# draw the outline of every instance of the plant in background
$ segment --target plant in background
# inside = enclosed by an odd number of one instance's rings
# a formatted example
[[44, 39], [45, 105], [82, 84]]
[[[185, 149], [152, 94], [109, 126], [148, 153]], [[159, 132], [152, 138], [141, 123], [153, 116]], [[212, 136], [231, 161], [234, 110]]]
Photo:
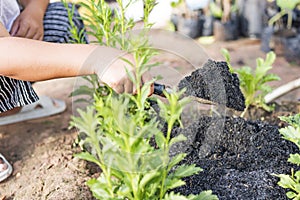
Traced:
[[237, 1], [235, 0], [231, 2], [231, 0], [217, 0], [215, 1], [211, 1], [209, 4], [209, 9], [213, 16], [217, 19], [221, 19], [224, 23], [229, 21], [231, 17], [231, 13], [237, 13], [238, 10]]
[[234, 69], [231, 64], [231, 58], [228, 50], [224, 48], [222, 48], [221, 51], [222, 54], [225, 59], [226, 62], [229, 68], [229, 71], [232, 73], [234, 73]]
[[79, 43], [81, 44], [86, 43], [85, 40], [85, 29], [78, 30], [78, 27], [75, 25], [73, 20], [75, 8], [77, 6], [74, 4], [70, 4], [64, 0], [62, 2], [67, 10], [68, 14], [68, 19], [70, 24], [70, 28], [69, 31], [72, 37], [72, 40], [68, 42], [71, 43]]
[[288, 16], [287, 21], [287, 28], [289, 29], [293, 28], [292, 27], [293, 11], [296, 7], [299, 3], [300, 5], [300, 0], [276, 0], [276, 3], [279, 8], [280, 8], [280, 12], [279, 12], [275, 15], [269, 20], [269, 26], [272, 26], [284, 16], [286, 15]]
[[[125, 11], [129, 4], [124, 5], [122, 0], [117, 0], [119, 8], [114, 14], [104, 0], [91, 0], [82, 4], [90, 12], [82, 18], [87, 21], [90, 29], [88, 33], [94, 36], [99, 44], [117, 48], [131, 52], [134, 58], [134, 64], [126, 61], [136, 69], [135, 74], [127, 73], [130, 78], [137, 87], [137, 95], [123, 94], [117, 94], [106, 86], [99, 88], [98, 84], [93, 84], [94, 92], [84, 86], [74, 93], [92, 95], [94, 103], [87, 107], [85, 111], [78, 109], [79, 117], [72, 117], [71, 126], [78, 128], [81, 139], [80, 144], [89, 149], [75, 155], [80, 158], [95, 163], [101, 168], [102, 172], [98, 178], [93, 178], [87, 182], [94, 196], [98, 199], [110, 200], [114, 199], [143, 200], [200, 199], [219, 199], [209, 191], [205, 191], [197, 195], [190, 195], [186, 197], [180, 194], [175, 194], [172, 190], [185, 184], [182, 178], [198, 173], [202, 169], [193, 165], [178, 165], [187, 154], [181, 153], [173, 157], [169, 157], [169, 150], [173, 145], [186, 139], [182, 134], [171, 139], [171, 132], [175, 123], [181, 123], [179, 119], [183, 108], [190, 99], [180, 97], [183, 91], [170, 94], [164, 93], [169, 103], [164, 103], [157, 99], [161, 116], [167, 123], [167, 132], [163, 133], [159, 123], [147, 101], [152, 82], [142, 84], [140, 81], [143, 73], [156, 64], [150, 64], [151, 58], [157, 52], [150, 47], [145, 36], [152, 24], [148, 23], [148, 17], [156, 2], [152, 0], [144, 0], [144, 26], [141, 34], [137, 36], [129, 34], [135, 24], [132, 19], [125, 19]], [[155, 146], [150, 142], [154, 140]]]
[[[299, 200], [300, 198], [300, 172], [299, 170], [295, 172], [294, 173], [294, 169], [291, 169], [291, 175], [281, 174], [275, 174], [275, 176], [280, 177], [280, 182], [279, 180], [278, 185], [286, 189], [287, 189], [291, 190], [286, 193], [286, 194], [289, 199]], [[300, 114], [295, 114], [297, 115], [286, 117], [280, 117], [280, 119], [288, 123], [290, 125], [288, 126], [279, 130], [279, 131], [283, 138], [296, 144], [300, 151]], [[288, 160], [288, 162], [289, 162], [298, 166], [300, 165], [300, 153], [295, 153], [297, 154], [291, 154]]]
[[276, 58], [275, 52], [270, 52], [266, 55], [266, 59], [264, 60], [261, 58], [256, 59], [257, 66], [254, 70], [248, 66], [245, 66], [241, 68], [234, 70], [233, 69], [230, 63], [230, 55], [226, 49], [222, 49], [222, 53], [226, 60], [231, 71], [233, 71], [237, 73], [239, 77], [240, 81], [240, 86], [243, 93], [245, 97], [245, 101], [246, 107], [244, 111], [241, 115], [243, 117], [251, 105], [257, 108], [262, 108], [267, 111], [271, 111], [274, 109], [273, 106], [267, 105], [265, 102], [265, 96], [272, 91], [272, 88], [266, 84], [272, 81], [281, 80], [277, 75], [267, 72], [272, 69], [272, 65]]

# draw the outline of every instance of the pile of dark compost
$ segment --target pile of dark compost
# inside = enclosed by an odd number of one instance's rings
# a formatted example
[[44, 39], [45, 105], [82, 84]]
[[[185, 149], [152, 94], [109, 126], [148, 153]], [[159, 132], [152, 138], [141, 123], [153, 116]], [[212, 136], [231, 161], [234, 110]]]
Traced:
[[193, 96], [205, 99], [224, 105], [229, 108], [232, 108], [238, 111], [243, 111], [245, 108], [245, 99], [240, 89], [240, 83], [238, 78], [236, 74], [230, 72], [228, 66], [226, 62], [216, 62], [209, 59], [204, 65], [204, 66], [192, 72], [190, 76], [185, 77], [184, 79], [180, 81], [178, 86], [180, 90], [181, 89], [186, 88], [185, 95], [189, 96]]
[[215, 117], [201, 116], [196, 122], [185, 128], [175, 128], [172, 133], [175, 135], [182, 133], [188, 137], [189, 144], [189, 148], [184, 149], [188, 154], [183, 163], [195, 164], [205, 170], [198, 174], [185, 179], [187, 185], [178, 189], [177, 192], [188, 195], [193, 193], [196, 194], [204, 190], [211, 190], [222, 200], [230, 200], [237, 199], [241, 200], [274, 199], [287, 199], [285, 195], [286, 190], [276, 185], [279, 180], [274, 174], [282, 173], [290, 174], [292, 166], [297, 171], [297, 166], [288, 164], [287, 160], [290, 153], [294, 153], [298, 151], [296, 146], [292, 143], [281, 138], [277, 126], [272, 125], [258, 121], [248, 121], [242, 118], [224, 117]]

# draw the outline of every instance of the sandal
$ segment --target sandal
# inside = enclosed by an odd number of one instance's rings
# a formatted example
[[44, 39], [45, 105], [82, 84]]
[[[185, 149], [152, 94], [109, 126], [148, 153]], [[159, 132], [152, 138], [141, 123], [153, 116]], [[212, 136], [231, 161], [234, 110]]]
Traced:
[[4, 181], [4, 180], [10, 176], [13, 170], [12, 166], [9, 163], [1, 153], [0, 154], [0, 182]]
[[57, 114], [63, 112], [66, 108], [66, 104], [65, 102], [61, 100], [55, 99], [45, 96], [41, 96], [39, 101], [35, 102], [35, 103], [23, 106], [20, 112], [12, 115], [0, 117], [0, 126], [2, 125], [6, 125], [19, 122], [46, 117]]

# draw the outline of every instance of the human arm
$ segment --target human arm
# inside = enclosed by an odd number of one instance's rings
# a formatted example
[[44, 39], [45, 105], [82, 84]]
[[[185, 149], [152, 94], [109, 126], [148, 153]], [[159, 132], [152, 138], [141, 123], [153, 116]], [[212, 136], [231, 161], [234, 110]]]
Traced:
[[[13, 37], [0, 37], [0, 75], [22, 80], [35, 81], [47, 80], [56, 78], [71, 77], [92, 74], [97, 74], [101, 80], [107, 84], [118, 93], [126, 92], [130, 93], [135, 91], [133, 83], [129, 79], [126, 72], [125, 67], [130, 71], [134, 71], [131, 66], [121, 59], [120, 57], [133, 61], [132, 56], [114, 48], [93, 45], [79, 44], [58, 44]], [[151, 76], [146, 72], [142, 78], [143, 83], [151, 80]], [[0, 26], [0, 35], [7, 36], [8, 33], [3, 30], [3, 26]]]
[[14, 22], [10, 33], [13, 36], [21, 37], [38, 40], [42, 40], [44, 35], [43, 19], [48, 5], [49, 4], [49, 0], [20, 0], [20, 3], [24, 9], [16, 19]]

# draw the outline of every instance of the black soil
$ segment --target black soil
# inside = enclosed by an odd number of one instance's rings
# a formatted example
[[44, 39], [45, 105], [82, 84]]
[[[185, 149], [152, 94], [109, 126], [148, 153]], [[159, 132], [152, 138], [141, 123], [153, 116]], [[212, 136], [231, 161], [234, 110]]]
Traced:
[[204, 171], [185, 180], [187, 185], [178, 189], [177, 191], [187, 195], [192, 193], [196, 194], [204, 190], [211, 190], [222, 200], [256, 200], [260, 199], [271, 200], [287, 199], [285, 195], [286, 191], [277, 185], [278, 179], [273, 173], [277, 174], [282, 173], [289, 174], [292, 167], [297, 171], [297, 167], [286, 163], [290, 153], [294, 153], [298, 151], [296, 147], [293, 143], [283, 140], [280, 135], [277, 127], [258, 121], [247, 121], [241, 118], [219, 117], [212, 117], [204, 116], [185, 129], [177, 128], [172, 133], [176, 135], [182, 133], [187, 136], [192, 134], [194, 136], [189, 136], [190, 144], [190, 148], [188, 148], [188, 154], [184, 162], [191, 164], [195, 164], [204, 169]]
[[245, 99], [240, 89], [239, 79], [236, 74], [230, 72], [226, 62], [217, 62], [210, 60], [202, 66], [204, 67], [198, 69], [188, 76], [181, 80], [178, 86], [181, 89], [186, 87], [186, 95], [189, 95], [199, 97], [205, 99], [224, 105], [229, 108], [232, 108], [239, 111], [243, 111], [245, 108]]

